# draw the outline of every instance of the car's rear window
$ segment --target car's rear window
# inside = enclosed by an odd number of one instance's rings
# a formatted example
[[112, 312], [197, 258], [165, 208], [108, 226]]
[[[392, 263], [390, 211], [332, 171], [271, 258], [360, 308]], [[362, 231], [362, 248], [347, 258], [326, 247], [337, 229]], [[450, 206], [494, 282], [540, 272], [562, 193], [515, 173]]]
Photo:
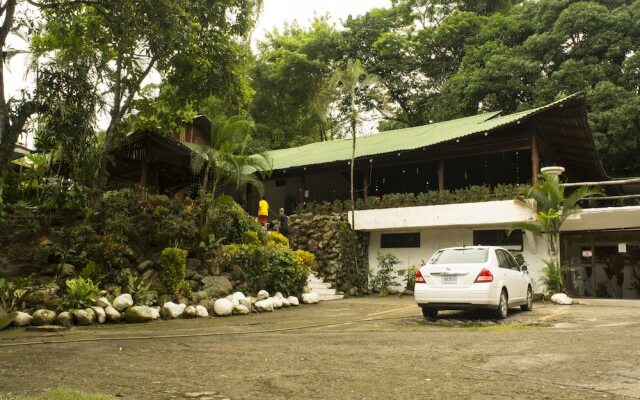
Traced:
[[429, 264], [445, 264], [468, 263], [482, 263], [487, 261], [488, 253], [488, 249], [468, 248], [470, 249], [452, 249], [442, 250], [436, 253], [429, 262]]

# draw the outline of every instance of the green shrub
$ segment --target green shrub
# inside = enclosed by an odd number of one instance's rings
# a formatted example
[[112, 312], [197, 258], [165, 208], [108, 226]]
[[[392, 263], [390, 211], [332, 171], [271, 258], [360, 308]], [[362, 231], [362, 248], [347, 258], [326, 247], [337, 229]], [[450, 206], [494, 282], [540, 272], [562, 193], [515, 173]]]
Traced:
[[550, 294], [563, 292], [565, 288], [564, 285], [564, 279], [568, 270], [566, 266], [563, 266], [553, 260], [545, 261], [545, 266], [542, 270], [543, 275], [540, 281], [545, 285], [547, 292], [552, 293]]
[[184, 293], [186, 286], [184, 285], [186, 273], [186, 260], [188, 253], [186, 250], [175, 248], [165, 248], [162, 253], [158, 261], [161, 268], [161, 272], [160, 274], [163, 293], [176, 297], [186, 296], [189, 293]]
[[376, 274], [371, 274], [371, 278], [370, 282], [371, 288], [374, 292], [378, 292], [380, 296], [387, 296], [390, 292], [390, 286], [394, 286], [397, 285], [396, 279], [397, 277], [393, 267], [401, 262], [395, 255], [389, 252], [380, 252], [377, 254], [378, 268]]
[[138, 306], [149, 306], [155, 303], [158, 294], [150, 289], [151, 284], [144, 284], [141, 278], [134, 275], [130, 269], [126, 268], [120, 272], [117, 281], [120, 285], [122, 292], [131, 294], [134, 304]]
[[307, 275], [311, 272], [315, 271], [317, 268], [317, 261], [315, 256], [313, 253], [303, 250], [294, 250], [294, 263], [298, 269], [308, 271], [306, 275]]
[[223, 238], [223, 244], [238, 243], [242, 243], [245, 236], [245, 232], [251, 231], [255, 232], [260, 242], [264, 243], [266, 240], [264, 231], [256, 221], [250, 216], [236, 203], [232, 200], [226, 199], [224, 195], [222, 200], [217, 199], [209, 213], [208, 223], [210, 231], [217, 238]]
[[406, 279], [406, 289], [413, 291], [414, 291], [415, 287], [415, 284], [416, 274], [419, 268], [414, 265], [410, 265], [407, 269], [402, 271], [403, 275], [405, 275]]
[[90, 279], [85, 279], [81, 277], [66, 281], [66, 292], [62, 299], [62, 308], [65, 310], [73, 310], [85, 308], [91, 306], [98, 296], [99, 290], [98, 286]]

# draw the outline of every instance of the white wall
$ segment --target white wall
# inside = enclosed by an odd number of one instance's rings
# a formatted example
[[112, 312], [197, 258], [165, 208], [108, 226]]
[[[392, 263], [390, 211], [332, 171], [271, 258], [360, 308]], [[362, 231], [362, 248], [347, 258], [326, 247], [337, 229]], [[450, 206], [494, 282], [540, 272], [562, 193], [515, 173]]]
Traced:
[[[376, 273], [378, 269], [377, 255], [379, 251], [391, 252], [399, 258], [401, 262], [396, 268], [396, 272], [405, 269], [412, 265], [419, 265], [422, 259], [426, 262], [438, 249], [466, 245], [473, 245], [473, 229], [467, 228], [444, 228], [440, 229], [415, 230], [411, 232], [421, 232], [421, 248], [381, 248], [381, 233], [395, 233], [399, 231], [376, 231], [370, 233], [369, 254], [369, 263], [372, 273]], [[546, 256], [546, 243], [527, 232], [523, 237], [523, 248], [522, 255], [529, 265], [529, 272], [534, 284], [534, 291], [541, 292], [540, 280]], [[497, 228], [491, 225], [490, 229], [508, 229], [508, 226]], [[404, 289], [405, 281], [399, 289]], [[474, 229], [482, 229], [482, 226]]]

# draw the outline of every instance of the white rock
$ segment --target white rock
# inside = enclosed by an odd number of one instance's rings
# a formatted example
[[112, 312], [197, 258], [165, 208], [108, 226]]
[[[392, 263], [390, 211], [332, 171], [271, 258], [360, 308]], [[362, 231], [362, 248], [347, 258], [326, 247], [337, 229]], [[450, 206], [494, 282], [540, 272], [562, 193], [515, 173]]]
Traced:
[[557, 293], [551, 296], [551, 301], [557, 304], [564, 305], [570, 305], [573, 303], [573, 299], [572, 299], [565, 294], [563, 293]]
[[233, 314], [236, 315], [246, 315], [250, 313], [250, 310], [246, 307], [243, 305], [238, 305], [233, 307]]
[[107, 298], [105, 297], [100, 297], [95, 301], [94, 305], [104, 308], [111, 306], [111, 304]]
[[244, 306], [245, 307], [249, 310], [251, 310], [252, 306], [252, 303], [250, 298], [246, 298], [239, 300], [240, 305]]
[[205, 307], [201, 305], [198, 305], [195, 307], [196, 311], [196, 317], [201, 318], [205, 318], [209, 317], [209, 315], [208, 311]]
[[185, 310], [184, 308], [183, 317], [186, 318], [195, 318], [196, 316], [196, 310], [195, 306], [191, 305], [190, 306], [186, 306]]
[[291, 306], [297, 306], [299, 305], [299, 301], [297, 297], [293, 296], [289, 296], [287, 299], [289, 302]]
[[314, 304], [319, 303], [319, 298], [318, 294], [314, 293], [305, 293], [302, 295], [302, 299], [303, 303], [308, 304]]
[[95, 318], [95, 313], [90, 309], [81, 309], [80, 310], [76, 310], [73, 314], [78, 325], [91, 325], [93, 321]]
[[229, 295], [224, 298], [228, 300], [234, 305], [232, 306], [238, 305], [240, 304], [239, 299], [235, 298], [233, 295]]
[[170, 301], [164, 304], [162, 308], [163, 312], [163, 315], [167, 318], [173, 319], [182, 316], [185, 310], [186, 306], [185, 304], [176, 304]]
[[31, 323], [36, 326], [41, 325], [49, 325], [53, 324], [56, 319], [56, 312], [51, 310], [43, 309], [38, 309], [33, 314]]
[[234, 292], [232, 295], [233, 298], [239, 301], [246, 298], [246, 296], [241, 292]]
[[119, 322], [122, 318], [122, 317], [121, 313], [116, 310], [113, 306], [109, 306], [105, 308], [105, 312], [107, 319], [111, 322]]
[[282, 301], [280, 298], [274, 297], [270, 297], [269, 299], [273, 305], [274, 310], [275, 309], [278, 309], [283, 307]]
[[281, 292], [276, 292], [273, 297], [280, 298], [280, 299], [284, 298], [284, 297]]
[[280, 301], [282, 302], [282, 306], [286, 308], [290, 307], [291, 305], [288, 299], [286, 298], [281, 298]]
[[23, 312], [16, 312], [14, 316], [12, 324], [17, 327], [22, 327], [30, 325], [32, 321], [32, 316], [27, 313]]
[[264, 300], [268, 298], [269, 298], [269, 293], [265, 290], [260, 290], [257, 295], [257, 301]]
[[159, 308], [155, 307], [141, 306], [132, 306], [127, 308], [124, 314], [124, 319], [128, 322], [147, 322], [152, 321], [159, 318]]
[[73, 316], [70, 312], [64, 311], [65, 312], [61, 312], [57, 317], [57, 323], [63, 326], [71, 326], [71, 325], [73, 321]]
[[94, 312], [96, 316], [96, 319], [99, 324], [102, 324], [106, 322], [107, 318], [106, 313], [104, 308], [99, 306], [94, 306], [90, 308], [94, 311]]
[[233, 310], [234, 306], [233, 302], [228, 299], [224, 298], [222, 299], [217, 299], [214, 304], [214, 312], [219, 316], [227, 316], [232, 315]]
[[256, 301], [255, 306], [257, 311], [260, 312], [272, 312], [274, 309], [271, 300], [267, 299], [263, 300]]
[[133, 306], [133, 300], [131, 295], [125, 293], [115, 298], [113, 302], [113, 306], [117, 311], [121, 312], [125, 310], [129, 307]]

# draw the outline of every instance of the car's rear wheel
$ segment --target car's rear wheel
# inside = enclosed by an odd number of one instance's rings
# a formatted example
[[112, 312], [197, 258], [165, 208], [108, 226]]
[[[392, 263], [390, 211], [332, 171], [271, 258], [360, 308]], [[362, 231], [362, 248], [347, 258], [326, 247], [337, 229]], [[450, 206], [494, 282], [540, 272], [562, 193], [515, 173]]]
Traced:
[[521, 306], [521, 310], [524, 311], [531, 311], [533, 306], [533, 297], [532, 288], [528, 286], [527, 294], [526, 303], [522, 305]]
[[424, 317], [428, 319], [436, 319], [438, 314], [438, 309], [427, 307], [422, 307], [422, 312]]
[[504, 319], [507, 317], [508, 313], [508, 299], [507, 294], [505, 290], [502, 290], [498, 307], [496, 311], [496, 317], [499, 319]]

